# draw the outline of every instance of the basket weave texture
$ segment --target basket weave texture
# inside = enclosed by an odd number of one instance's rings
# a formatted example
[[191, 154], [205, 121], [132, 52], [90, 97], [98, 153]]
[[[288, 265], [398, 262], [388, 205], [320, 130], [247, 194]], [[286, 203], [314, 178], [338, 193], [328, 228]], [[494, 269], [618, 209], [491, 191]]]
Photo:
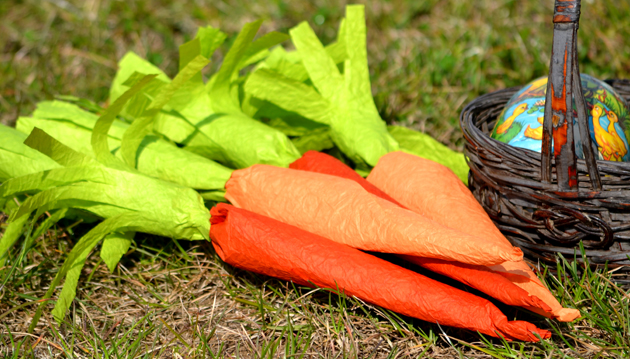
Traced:
[[[552, 161], [552, 183], [541, 181], [541, 153], [514, 147], [490, 138], [490, 132], [494, 127], [497, 118], [510, 98], [520, 88], [509, 88], [484, 95], [469, 103], [461, 113], [460, 124], [466, 141], [465, 152], [470, 165], [469, 186], [474, 195], [497, 225], [513, 244], [521, 248], [528, 257], [555, 263], [555, 253], [561, 253], [567, 258], [581, 260], [580, 241], [591, 265], [607, 265], [612, 268], [630, 265], [630, 163], [597, 160], [596, 164], [601, 180], [602, 189], [594, 189], [585, 160], [577, 159], [578, 191], [559, 191], [556, 181], [555, 161]], [[630, 80], [606, 80], [626, 101], [630, 101]], [[630, 266], [621, 269], [630, 271]]]

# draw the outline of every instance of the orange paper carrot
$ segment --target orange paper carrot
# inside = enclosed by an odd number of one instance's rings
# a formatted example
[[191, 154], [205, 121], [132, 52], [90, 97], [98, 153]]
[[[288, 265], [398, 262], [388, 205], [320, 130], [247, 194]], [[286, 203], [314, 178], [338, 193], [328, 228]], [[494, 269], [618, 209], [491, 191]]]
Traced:
[[255, 165], [246, 169], [234, 171], [226, 186], [226, 198], [237, 207], [270, 217], [355, 248], [371, 251], [412, 255], [458, 261], [471, 264], [493, 265], [522, 259], [522, 252], [508, 243], [489, 244], [483, 239], [453, 230], [365, 191], [362, 187], [352, 180], [323, 174], [264, 165]]
[[377, 196], [390, 201], [404, 208], [404, 207], [394, 199], [367, 181], [351, 168], [332, 156], [319, 152], [313, 150], [309, 150], [300, 158], [289, 165], [289, 168], [331, 175], [349, 179], [355, 181], [367, 191]]
[[[538, 298], [530, 295], [523, 289], [515, 285], [508, 279], [484, 266], [478, 266], [423, 257], [400, 255], [403, 259], [438, 273], [457, 280], [485, 293], [498, 300], [509, 305], [520, 306], [540, 313], [545, 312], [550, 312], [551, 308]], [[291, 164], [289, 168], [297, 168], [304, 170], [333, 175], [353, 180], [370, 192], [384, 199], [392, 198], [360, 176], [348, 166], [337, 159], [324, 153], [313, 151], [307, 151], [302, 157]]]
[[544, 301], [517, 286], [507, 278], [493, 271], [488, 267], [455, 262], [451, 262], [438, 259], [401, 255], [400, 257], [409, 262], [456, 280], [489, 295], [494, 298], [506, 304], [514, 306], [520, 306], [540, 314], [545, 313], [549, 314], [552, 310]]
[[[382, 157], [367, 179], [371, 183], [401, 203], [407, 208], [453, 229], [470, 233], [485, 239], [488, 244], [510, 243], [498, 229], [468, 189], [452, 171], [441, 164], [402, 152], [393, 152]], [[562, 321], [572, 321], [580, 316], [579, 311], [575, 309], [564, 308], [540, 281], [523, 260], [516, 262], [508, 262], [490, 267], [490, 269], [508, 279], [517, 286], [545, 302], [552, 309], [550, 314], [535, 308], [528, 309]]]
[[500, 335], [509, 340], [539, 341], [535, 334], [543, 338], [549, 338], [551, 333], [525, 321], [510, 321], [490, 302], [474, 295], [454, 288], [355, 249], [335, 242], [273, 219], [225, 204], [220, 204], [211, 210], [211, 225], [210, 235], [214, 248], [224, 261], [236, 267], [304, 285], [337, 290], [346, 294], [411, 317], [440, 324], [473, 330], [495, 337]]

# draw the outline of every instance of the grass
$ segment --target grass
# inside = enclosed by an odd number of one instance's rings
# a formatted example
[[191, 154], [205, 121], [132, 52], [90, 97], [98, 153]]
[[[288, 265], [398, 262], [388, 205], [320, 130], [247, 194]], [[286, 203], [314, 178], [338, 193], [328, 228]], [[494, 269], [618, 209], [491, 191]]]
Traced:
[[[557, 273], [542, 269], [541, 275], [564, 305], [581, 309], [583, 318], [571, 324], [557, 323], [509, 307], [499, 306], [512, 319], [523, 319], [554, 332], [552, 339], [538, 344], [511, 343], [400, 316], [352, 298], [303, 287], [237, 270], [221, 262], [208, 243], [175, 243], [164, 238], [140, 237], [113, 274], [94, 255], [88, 259], [77, 298], [63, 324], [57, 325], [47, 313], [39, 323], [34, 337], [25, 334], [37, 299], [41, 297], [72, 245], [90, 226], [82, 224], [69, 229], [63, 224], [40, 237], [0, 291], [0, 357], [96, 357], [103, 358], [150, 357], [329, 358], [483, 357], [506, 358], [583, 358], [628, 357], [630, 353], [630, 292], [611, 284], [612, 273], [584, 271], [560, 258]], [[224, 2], [182, 1], [27, 1], [0, 1], [0, 68], [0, 122], [11, 125], [19, 115], [30, 114], [36, 103], [63, 93], [88, 98], [106, 106], [107, 93], [118, 59], [129, 49], [141, 54], [170, 74], [177, 72], [177, 46], [194, 36], [196, 26], [211, 24], [233, 35], [244, 23], [259, 18], [265, 19], [263, 31], [276, 30], [284, 32], [302, 20], [309, 20], [325, 43], [333, 39], [345, 2], [335, 0], [307, 2], [265, 0], [257, 2], [232, 0]], [[551, 43], [551, 3], [547, 1], [434, 0], [414, 1], [372, 1], [367, 8], [368, 30], [368, 55], [376, 104], [385, 120], [424, 131], [455, 149], [463, 148], [457, 117], [464, 104], [481, 94], [501, 88], [520, 85], [547, 73]], [[600, 78], [630, 78], [630, 2], [608, 0], [585, 1], [579, 37], [581, 70]], [[18, 247], [0, 273], [2, 279], [17, 262]], [[221, 63], [217, 54], [211, 67]]]

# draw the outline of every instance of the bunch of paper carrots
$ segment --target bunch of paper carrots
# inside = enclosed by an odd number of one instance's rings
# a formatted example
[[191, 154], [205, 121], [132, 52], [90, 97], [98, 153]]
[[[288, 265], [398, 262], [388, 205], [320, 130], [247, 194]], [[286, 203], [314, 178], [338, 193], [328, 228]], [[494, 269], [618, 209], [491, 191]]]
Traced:
[[[60, 321], [74, 298], [84, 261], [95, 247], [112, 271], [128, 248], [137, 231], [181, 239], [210, 240], [220, 258], [230, 265], [303, 285], [338, 291], [411, 317], [513, 340], [535, 341], [550, 337], [550, 332], [525, 321], [511, 321], [491, 302], [380, 258], [369, 252], [396, 254], [400, 259], [461, 282], [505, 304], [520, 307], [559, 321], [572, 321], [580, 316], [578, 309], [563, 308], [523, 259], [523, 254], [503, 236], [465, 185], [467, 168], [463, 155], [452, 151], [424, 134], [398, 127], [387, 127], [379, 115], [371, 95], [367, 64], [365, 19], [362, 6], [349, 6], [336, 42], [324, 47], [306, 22], [291, 29], [289, 36], [273, 32], [255, 39], [260, 22], [247, 24], [233, 43], [217, 73], [204, 82], [201, 71], [227, 36], [215, 28], [201, 28], [194, 39], [180, 47], [180, 71], [173, 79], [132, 52], [121, 59], [107, 109], [85, 100], [64, 96], [63, 101], [41, 102], [31, 117], [20, 117], [15, 130], [0, 125], [0, 205], [9, 216], [9, 225], [0, 241], [0, 258], [3, 262], [22, 235], [27, 245], [62, 218], [91, 216], [104, 220], [76, 242], [45, 296], [50, 298], [65, 279], [53, 312]], [[290, 38], [296, 49], [270, 48]], [[32, 327], [36, 324], [45, 302], [41, 303]], [[255, 64], [247, 75], [241, 70]], [[39, 220], [44, 212], [51, 218]]]

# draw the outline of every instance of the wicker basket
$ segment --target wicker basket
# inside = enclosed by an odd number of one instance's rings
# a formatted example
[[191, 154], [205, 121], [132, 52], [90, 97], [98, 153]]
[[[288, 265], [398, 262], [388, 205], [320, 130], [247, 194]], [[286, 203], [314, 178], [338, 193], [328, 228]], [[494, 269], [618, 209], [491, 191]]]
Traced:
[[[583, 146], [585, 159], [576, 159], [573, 143], [573, 126], [572, 93], [577, 107], [577, 120], [583, 143], [591, 143], [588, 128], [586, 107], [579, 79], [576, 39], [580, 10], [580, 0], [556, 0], [554, 16], [554, 39], [543, 126], [542, 153], [510, 146], [488, 136], [505, 105], [518, 88], [505, 89], [479, 97], [465, 107], [460, 116], [460, 124], [466, 140], [465, 153], [469, 160], [469, 188], [505, 235], [529, 257], [555, 263], [555, 253], [562, 253], [566, 258], [581, 261], [580, 244], [583, 245], [590, 264], [630, 271], [630, 163], [596, 160], [591, 146]], [[607, 80], [626, 101], [630, 101], [630, 80]], [[552, 137], [554, 142], [553, 151], [551, 144]]]

